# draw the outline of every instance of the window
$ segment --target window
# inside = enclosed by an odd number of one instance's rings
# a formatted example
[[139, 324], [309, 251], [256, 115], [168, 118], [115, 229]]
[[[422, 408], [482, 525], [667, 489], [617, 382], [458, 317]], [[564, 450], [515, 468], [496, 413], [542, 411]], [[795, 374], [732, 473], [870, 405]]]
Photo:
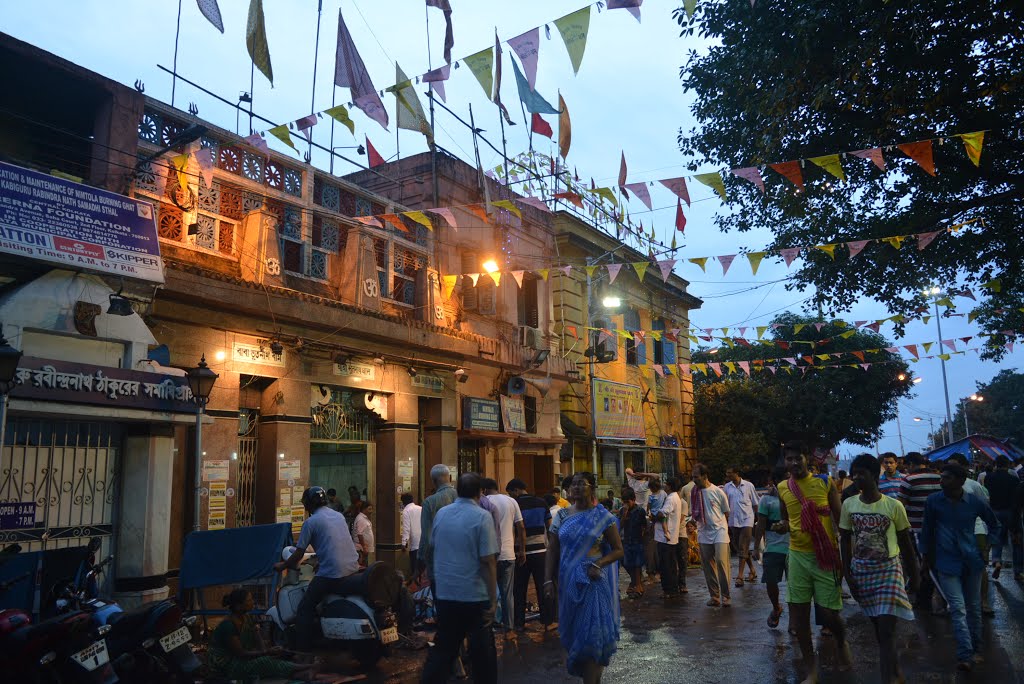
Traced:
[[[618, 360], [618, 337], [615, 323], [605, 319], [598, 318], [592, 321], [592, 326], [597, 329], [593, 333], [592, 344], [597, 362], [605, 362]], [[608, 330], [609, 336], [602, 335], [601, 329]], [[601, 360], [604, 354], [609, 354], [605, 361]]]
[[[639, 341], [631, 338], [626, 338], [625, 343], [626, 363], [630, 365], [646, 365], [647, 361], [647, 349], [646, 341], [641, 338]], [[641, 330], [639, 312], [635, 310], [627, 310], [623, 316], [623, 329], [632, 332]]]
[[477, 253], [468, 251], [461, 254], [462, 274], [479, 273], [475, 287], [471, 278], [464, 276], [461, 287], [462, 291], [463, 309], [469, 311], [476, 311], [481, 314], [492, 315], [496, 314], [497, 287], [490, 275], [481, 272], [481, 268]]
[[396, 303], [413, 308], [419, 307], [423, 298], [422, 292], [425, 288], [425, 270], [427, 263], [426, 254], [410, 248], [395, 241], [380, 237], [373, 237], [374, 247], [381, 298], [391, 300]]
[[517, 295], [518, 321], [519, 325], [539, 328], [538, 279], [531, 274], [525, 274], [522, 285], [519, 289]]
[[677, 363], [676, 342], [667, 337], [666, 324], [663, 319], [655, 319], [652, 323], [652, 329], [656, 331], [662, 331], [661, 340], [654, 340], [654, 364], [671, 366]]

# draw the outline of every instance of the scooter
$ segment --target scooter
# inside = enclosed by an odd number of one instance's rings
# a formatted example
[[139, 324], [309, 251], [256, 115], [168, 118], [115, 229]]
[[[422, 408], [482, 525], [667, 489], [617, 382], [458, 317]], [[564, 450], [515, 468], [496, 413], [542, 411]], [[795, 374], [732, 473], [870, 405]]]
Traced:
[[[398, 641], [398, 619], [393, 609], [399, 597], [401, 581], [392, 567], [385, 563], [378, 562], [371, 565], [365, 570], [345, 578], [343, 592], [326, 596], [317, 607], [319, 629], [314, 632], [314, 648], [336, 650], [340, 648], [348, 649], [364, 668], [371, 668], [386, 654], [390, 645]], [[303, 562], [307, 567], [296, 571], [289, 571], [279, 584], [273, 605], [266, 613], [272, 624], [271, 641], [277, 646], [293, 651], [295, 644], [295, 621], [299, 605], [312, 577], [308, 567], [315, 557], [307, 556]], [[294, 546], [284, 548], [282, 557], [285, 561], [295, 552]]]

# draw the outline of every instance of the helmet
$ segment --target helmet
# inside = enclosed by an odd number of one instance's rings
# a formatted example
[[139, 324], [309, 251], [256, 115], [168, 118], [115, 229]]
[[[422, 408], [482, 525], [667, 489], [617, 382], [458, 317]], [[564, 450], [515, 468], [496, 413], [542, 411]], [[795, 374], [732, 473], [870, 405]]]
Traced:
[[305, 508], [311, 512], [313, 512], [319, 508], [328, 504], [328, 498], [325, 489], [319, 486], [313, 486], [305, 490], [302, 496], [302, 502]]

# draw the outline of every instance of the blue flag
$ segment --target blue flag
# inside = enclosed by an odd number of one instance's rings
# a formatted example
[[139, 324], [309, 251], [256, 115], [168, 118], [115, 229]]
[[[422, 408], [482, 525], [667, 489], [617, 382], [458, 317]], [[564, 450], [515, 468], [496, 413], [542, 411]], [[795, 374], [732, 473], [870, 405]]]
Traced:
[[560, 112], [550, 104], [538, 93], [530, 89], [528, 82], [513, 58], [512, 62], [518, 89], [519, 96], [527, 111], [534, 113], [540, 113], [557, 114]]

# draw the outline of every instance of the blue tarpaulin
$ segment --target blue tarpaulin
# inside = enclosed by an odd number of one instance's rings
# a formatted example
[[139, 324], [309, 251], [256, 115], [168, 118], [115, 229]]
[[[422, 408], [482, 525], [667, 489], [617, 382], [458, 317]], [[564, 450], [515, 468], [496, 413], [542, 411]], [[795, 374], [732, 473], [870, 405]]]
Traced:
[[290, 545], [292, 540], [291, 525], [287, 523], [274, 524], [209, 531], [193, 532], [186, 536], [184, 554], [180, 572], [180, 585], [182, 589], [189, 589], [223, 585], [238, 584], [275, 575], [272, 565], [281, 559], [281, 552], [284, 547]]
[[924, 455], [931, 461], [945, 461], [955, 453], [960, 453], [967, 457], [969, 461], [973, 461], [979, 453], [991, 460], [995, 460], [1000, 455], [1006, 456], [1012, 460], [1018, 457], [1013, 448], [996, 439], [979, 435], [972, 435], [966, 438], [931, 451]]

